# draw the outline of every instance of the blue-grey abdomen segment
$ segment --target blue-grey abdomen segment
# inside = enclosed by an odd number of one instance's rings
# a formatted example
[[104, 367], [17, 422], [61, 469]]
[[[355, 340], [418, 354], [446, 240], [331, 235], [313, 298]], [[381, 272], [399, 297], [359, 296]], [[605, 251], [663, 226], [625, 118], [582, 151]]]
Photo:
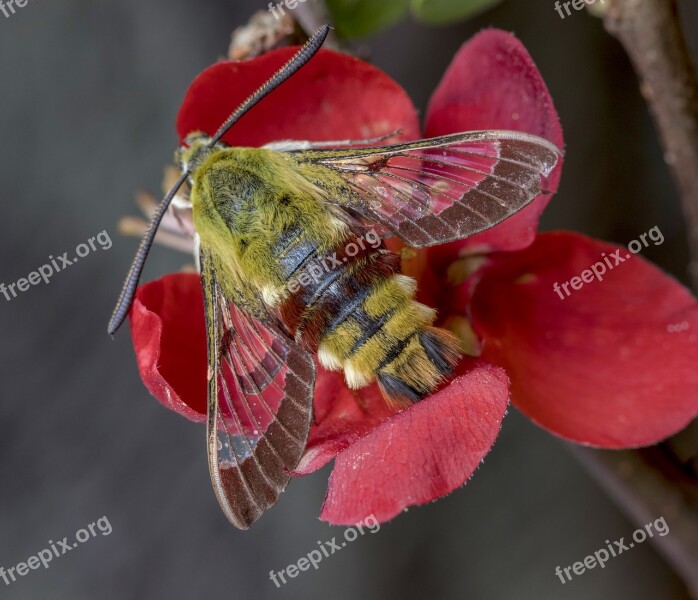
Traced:
[[286, 229], [282, 232], [272, 249], [273, 254], [278, 259], [282, 280], [286, 282], [301, 271], [303, 266], [311, 262], [317, 258], [318, 254], [318, 243], [306, 236], [301, 228], [297, 226], [293, 226]]
[[361, 326], [366, 328], [368, 334], [375, 329], [372, 319], [360, 320], [361, 304], [368, 296], [375, 284], [399, 271], [399, 257], [385, 249], [378, 238], [373, 238], [356, 223], [352, 223], [346, 237], [329, 250], [318, 251], [318, 243], [303, 236], [299, 228], [285, 232], [277, 246], [278, 258], [286, 283], [286, 289], [277, 311], [290, 334], [309, 351], [317, 352], [321, 339], [339, 327], [352, 315], [361, 321]]

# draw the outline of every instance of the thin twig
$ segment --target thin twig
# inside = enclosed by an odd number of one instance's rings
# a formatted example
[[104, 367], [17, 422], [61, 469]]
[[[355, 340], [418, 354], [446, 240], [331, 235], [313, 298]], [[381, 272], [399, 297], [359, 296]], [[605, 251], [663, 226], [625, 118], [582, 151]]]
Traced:
[[620, 41], [634, 65], [641, 84], [640, 88], [653, 114], [665, 152], [665, 159], [671, 170], [679, 191], [687, 225], [691, 254], [689, 269], [694, 289], [698, 292], [698, 80], [683, 33], [676, 0], [605, 0], [591, 5], [592, 12], [602, 17], [606, 29]]
[[695, 514], [698, 507], [698, 483], [680, 470], [660, 446], [642, 450], [598, 451], [570, 444], [569, 449], [639, 528], [664, 516], [670, 532], [663, 536], [655, 535], [650, 539], [685, 583], [691, 596], [698, 599], [698, 521]]
[[[306, 34], [310, 35], [320, 27], [325, 24], [331, 24], [331, 17], [324, 0], [308, 0], [303, 4], [299, 4], [294, 13], [294, 17]], [[324, 47], [341, 51], [343, 49], [341, 44], [333, 30], [325, 41]]]

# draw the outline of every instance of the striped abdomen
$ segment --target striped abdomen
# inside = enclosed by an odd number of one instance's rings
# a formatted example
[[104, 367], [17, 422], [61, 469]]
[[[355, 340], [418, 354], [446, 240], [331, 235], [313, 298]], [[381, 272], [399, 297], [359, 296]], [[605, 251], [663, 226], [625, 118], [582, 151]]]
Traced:
[[376, 379], [387, 399], [400, 402], [419, 400], [429, 394], [449, 373], [460, 357], [457, 340], [447, 331], [432, 327], [435, 316], [435, 310], [415, 301], [416, 281], [400, 273], [400, 257], [385, 249], [375, 233], [354, 227], [352, 233], [331, 252], [321, 254], [316, 244], [303, 238], [299, 230], [288, 231], [275, 250], [287, 283], [286, 294], [278, 308], [279, 315], [290, 333], [303, 347], [317, 354], [324, 367], [335, 370], [344, 369], [347, 384], [353, 388], [363, 387]]

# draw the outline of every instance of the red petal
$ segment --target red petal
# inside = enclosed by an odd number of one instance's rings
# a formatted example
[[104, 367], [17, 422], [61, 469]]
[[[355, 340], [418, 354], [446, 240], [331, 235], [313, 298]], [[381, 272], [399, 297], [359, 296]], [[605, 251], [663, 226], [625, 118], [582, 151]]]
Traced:
[[396, 411], [389, 408], [376, 385], [369, 386], [355, 391], [347, 387], [343, 373], [326, 371], [320, 366], [315, 390], [314, 413], [314, 423], [311, 429], [305, 453], [294, 474], [303, 475], [313, 472], [325, 465], [338, 454], [372, 430]]
[[206, 418], [206, 387], [207, 352], [202, 290], [199, 275], [173, 274], [139, 287], [129, 315], [130, 319], [131, 334], [141, 378], [150, 392], [166, 407], [194, 421], [201, 422]]
[[637, 255], [627, 259], [628, 249], [622, 247], [620, 256], [626, 261], [582, 287], [561, 299], [552, 287], [577, 277], [596, 263], [603, 264], [602, 252], [609, 257], [620, 247], [572, 233], [541, 234], [533, 246], [523, 252], [495, 257], [475, 291], [472, 308], [475, 326], [484, 339], [484, 358], [505, 368], [512, 380], [512, 402], [541, 426], [565, 438], [585, 444], [609, 448], [641, 446], [654, 443], [685, 427], [698, 413], [698, 302], [683, 286]]
[[[518, 130], [542, 136], [563, 149], [563, 137], [559, 119], [548, 90], [533, 60], [519, 40], [502, 30], [491, 29], [478, 34], [465, 44], [457, 54], [432, 98], [427, 112], [426, 135], [430, 137], [462, 131], [492, 129]], [[531, 244], [535, 237], [539, 218], [551, 197], [549, 194], [539, 196], [532, 204], [498, 226], [464, 241], [441, 247], [439, 253], [448, 252], [453, 256], [462, 249], [471, 252], [521, 249]], [[557, 191], [562, 165], [561, 161], [542, 186], [552, 192]]]
[[496, 439], [507, 407], [508, 381], [505, 372], [491, 365], [476, 363], [466, 373], [432, 396], [389, 418], [337, 456], [320, 518], [334, 524], [354, 525], [372, 515], [379, 522], [387, 521], [409, 506], [423, 504], [447, 494], [465, 483], [473, 473]]
[[[398, 84], [379, 69], [351, 56], [322, 49], [307, 65], [242, 118], [223, 139], [231, 145], [257, 147], [273, 141], [286, 140], [328, 140], [361, 139], [379, 136], [400, 129], [404, 130], [402, 139], [419, 138], [419, 126], [415, 109], [410, 99]], [[198, 130], [213, 134], [233, 110], [261, 85], [295, 53], [295, 48], [282, 48], [246, 62], [221, 62], [210, 67], [198, 76], [189, 88], [178, 116], [177, 129], [182, 140], [191, 132]]]

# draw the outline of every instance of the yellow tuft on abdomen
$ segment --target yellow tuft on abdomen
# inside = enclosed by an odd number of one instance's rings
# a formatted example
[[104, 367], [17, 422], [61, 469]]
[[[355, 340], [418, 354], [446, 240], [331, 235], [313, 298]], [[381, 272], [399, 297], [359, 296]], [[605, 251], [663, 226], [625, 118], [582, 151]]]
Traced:
[[318, 354], [321, 364], [330, 369], [343, 369], [347, 383], [352, 389], [360, 388], [377, 380], [384, 395], [388, 401], [402, 403], [419, 400], [435, 389], [450, 372], [461, 356], [457, 339], [447, 331], [432, 327], [436, 315], [434, 310], [415, 301], [416, 281], [399, 273], [376, 283], [357, 310], [323, 339]]

